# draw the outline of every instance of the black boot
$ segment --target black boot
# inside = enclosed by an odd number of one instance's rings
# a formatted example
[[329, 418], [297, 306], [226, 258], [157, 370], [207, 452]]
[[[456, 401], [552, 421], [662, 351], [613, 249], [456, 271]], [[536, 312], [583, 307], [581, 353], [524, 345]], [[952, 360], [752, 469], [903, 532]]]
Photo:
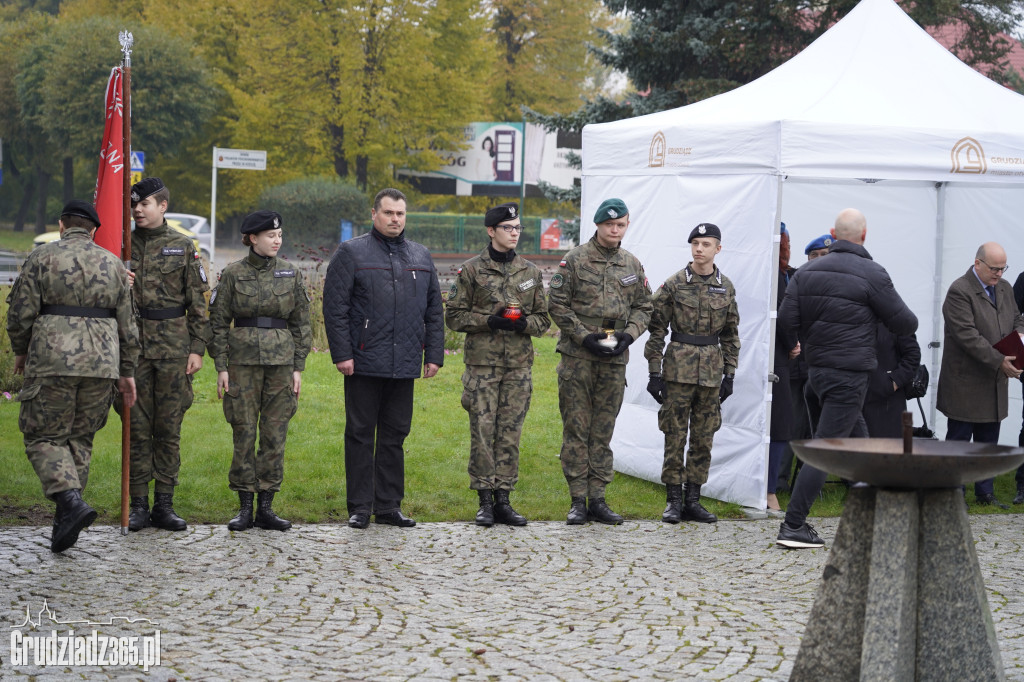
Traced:
[[74, 545], [77, 541], [81, 530], [91, 525], [97, 516], [97, 512], [84, 502], [79, 489], [70, 489], [58, 493], [53, 496], [57, 506], [51, 540], [51, 552], [60, 553]]
[[604, 524], [611, 525], [617, 525], [623, 523], [624, 520], [622, 516], [612, 511], [605, 501], [605, 498], [589, 498], [588, 514], [590, 518]]
[[137, 531], [150, 526], [150, 516], [148, 494], [144, 496], [132, 496], [131, 500], [129, 520], [129, 530], [133, 531]]
[[255, 518], [255, 526], [263, 529], [284, 531], [289, 529], [292, 525], [290, 521], [280, 518], [273, 512], [272, 507], [275, 492], [269, 491], [261, 491], [258, 496], [258, 507]]
[[494, 490], [494, 516], [496, 521], [502, 524], [514, 526], [523, 526], [527, 524], [527, 519], [515, 511], [511, 506], [509, 502], [509, 490]]
[[667, 505], [662, 516], [662, 521], [668, 523], [677, 524], [681, 521], [682, 513], [682, 484], [668, 484], [666, 487]]
[[706, 510], [700, 503], [700, 495], [701, 485], [687, 482], [685, 486], [685, 502], [683, 507], [681, 516], [682, 520], [695, 521], [703, 523], [714, 523], [718, 521], [717, 517]]
[[588, 519], [587, 505], [585, 497], [572, 497], [571, 506], [570, 510], [567, 516], [567, 525], [581, 525], [586, 523]]
[[494, 514], [494, 504], [492, 490], [478, 490], [479, 502], [479, 509], [476, 515], [475, 520], [476, 525], [487, 527], [491, 526], [495, 523]]
[[1024, 485], [1018, 484], [1017, 486], [1016, 495], [1012, 501], [1013, 504], [1016, 505], [1024, 504]]
[[173, 509], [173, 493], [158, 493], [154, 494], [154, 502], [150, 518], [151, 525], [157, 528], [173, 531], [181, 531], [187, 528], [185, 520], [178, 516]]
[[246, 491], [238, 491], [239, 502], [240, 508], [238, 514], [228, 522], [227, 526], [229, 530], [236, 531], [241, 531], [253, 527], [253, 505], [254, 493]]

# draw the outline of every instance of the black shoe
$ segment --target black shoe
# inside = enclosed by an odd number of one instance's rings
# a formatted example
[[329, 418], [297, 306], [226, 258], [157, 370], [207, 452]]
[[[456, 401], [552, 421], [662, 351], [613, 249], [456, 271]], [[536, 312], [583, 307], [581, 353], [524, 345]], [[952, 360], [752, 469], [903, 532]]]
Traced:
[[1009, 506], [1001, 502], [992, 494], [987, 494], [976, 497], [976, 503], [980, 506], [992, 505], [1002, 509], [1009, 509]]
[[1016, 505], [1024, 504], [1024, 485], [1018, 485], [1016, 495], [1012, 502], [1015, 506]]
[[57, 493], [54, 497], [57, 507], [51, 540], [51, 552], [58, 553], [65, 551], [76, 543], [81, 531], [93, 523], [98, 513], [82, 500], [80, 489], [71, 489]]
[[493, 494], [491, 490], [478, 490], [479, 502], [479, 508], [475, 518], [476, 525], [487, 527], [493, 526], [495, 521], [494, 514], [494, 505]]
[[826, 543], [818, 536], [813, 527], [805, 522], [802, 526], [795, 528], [790, 527], [785, 521], [780, 526], [780, 531], [777, 538], [777, 544], [790, 549], [813, 548], [823, 547]]
[[512, 508], [509, 502], [509, 490], [494, 490], [494, 517], [496, 522], [507, 525], [516, 526], [524, 526], [528, 523], [527, 519]]
[[143, 496], [131, 496], [131, 500], [129, 519], [129, 530], [133, 531], [137, 531], [150, 526], [150, 517], [148, 495]]
[[228, 522], [227, 526], [229, 530], [236, 531], [246, 530], [253, 527], [253, 505], [254, 493], [246, 491], [238, 491], [240, 507], [238, 514]]
[[349, 517], [348, 524], [351, 528], [363, 529], [367, 528], [369, 524], [370, 514], [365, 512], [355, 512]]
[[276, 515], [272, 508], [273, 500], [275, 495], [275, 491], [261, 491], [258, 495], [258, 500], [254, 523], [254, 526], [262, 529], [282, 531], [290, 529], [292, 525], [291, 522]]
[[379, 513], [375, 514], [375, 523], [395, 526], [405, 528], [416, 526], [415, 520], [405, 516], [400, 510], [383, 514]]
[[150, 517], [151, 526], [172, 531], [181, 531], [187, 528], [185, 520], [178, 516], [175, 512], [172, 505], [173, 497], [173, 493], [155, 493], [154, 498], [154, 503]]
[[623, 523], [623, 517], [611, 510], [603, 498], [589, 498], [588, 513], [589, 518], [604, 524], [611, 525], [617, 525]]
[[573, 497], [570, 510], [567, 516], [567, 525], [581, 525], [586, 523], [588, 519], [588, 514], [587, 509], [586, 498], [582, 497]]
[[670, 484], [666, 486], [666, 493], [667, 505], [662, 516], [662, 521], [668, 523], [677, 524], [681, 521], [682, 513], [682, 484]]
[[718, 521], [717, 517], [706, 510], [700, 503], [700, 495], [701, 485], [686, 482], [685, 489], [684, 503], [680, 519], [688, 521], [694, 521], [702, 523], [714, 523]]

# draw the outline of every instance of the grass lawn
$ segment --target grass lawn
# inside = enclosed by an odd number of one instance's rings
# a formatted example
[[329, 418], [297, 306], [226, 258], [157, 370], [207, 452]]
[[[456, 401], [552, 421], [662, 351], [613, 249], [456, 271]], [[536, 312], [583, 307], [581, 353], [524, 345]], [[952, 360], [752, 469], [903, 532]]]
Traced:
[[[15, 232], [10, 225], [0, 225], [0, 250], [26, 253], [32, 250], [33, 246], [33, 239], [37, 236], [34, 230], [34, 225], [27, 224], [23, 232]], [[58, 226], [54, 225], [51, 229], [56, 230]]]
[[[421, 521], [472, 521], [477, 507], [476, 494], [468, 489], [468, 419], [460, 404], [462, 355], [452, 354], [436, 378], [417, 381], [413, 429], [406, 443], [406, 495], [402, 510]], [[285, 463], [285, 482], [274, 506], [285, 517], [297, 522], [340, 522], [347, 519], [343, 459], [344, 410], [341, 378], [326, 353], [315, 353], [308, 360], [298, 412], [290, 424]], [[208, 358], [195, 380], [195, 402], [186, 416], [182, 432], [180, 485], [175, 498], [175, 509], [192, 523], [225, 523], [234, 515], [238, 498], [226, 487], [232, 449], [231, 433], [216, 395], [213, 362]], [[562, 437], [557, 403], [555, 338], [535, 339], [538, 352], [534, 368], [534, 393], [521, 442], [520, 481], [512, 500], [519, 511], [533, 520], [564, 520], [570, 499], [557, 457]], [[37, 479], [25, 456], [17, 423], [18, 403], [0, 397], [0, 470], [4, 471], [0, 495], [0, 525], [49, 522], [53, 506], [44, 499]], [[86, 498], [101, 514], [100, 523], [116, 523], [119, 506], [120, 476], [120, 418], [112, 411], [106, 427], [97, 434]], [[661, 485], [618, 474], [607, 491], [610, 505], [629, 518], [658, 519], [664, 506], [664, 489]], [[840, 515], [846, 488], [830, 483], [812, 510], [812, 516]], [[705, 499], [708, 509], [723, 518], [743, 516], [737, 505]], [[1006, 502], [1013, 496], [1013, 473], [998, 478], [997, 493]]]

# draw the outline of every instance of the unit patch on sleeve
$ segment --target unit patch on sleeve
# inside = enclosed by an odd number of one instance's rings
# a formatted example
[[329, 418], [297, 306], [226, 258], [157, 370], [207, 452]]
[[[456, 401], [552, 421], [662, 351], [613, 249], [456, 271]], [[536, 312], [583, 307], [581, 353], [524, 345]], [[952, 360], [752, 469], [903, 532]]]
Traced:
[[550, 287], [556, 289], [562, 287], [563, 283], [563, 276], [559, 273], [557, 273], [551, 277], [550, 283]]

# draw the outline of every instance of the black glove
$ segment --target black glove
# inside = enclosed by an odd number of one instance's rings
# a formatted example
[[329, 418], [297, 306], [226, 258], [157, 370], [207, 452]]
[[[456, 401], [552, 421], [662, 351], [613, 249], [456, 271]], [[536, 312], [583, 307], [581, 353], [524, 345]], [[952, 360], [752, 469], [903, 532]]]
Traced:
[[596, 355], [603, 357], [611, 357], [613, 350], [602, 345], [598, 342], [607, 336], [602, 333], [591, 333], [584, 337], [582, 343], [583, 347]]
[[664, 403], [666, 395], [666, 385], [661, 373], [651, 372], [649, 382], [647, 388], [648, 393], [650, 394], [659, 405]]
[[492, 315], [487, 318], [487, 324], [490, 329], [495, 330], [515, 331], [515, 329], [513, 321], [498, 315]]
[[527, 321], [525, 317], [521, 317], [511, 322], [515, 332], [522, 333], [526, 331], [527, 325]]
[[615, 332], [613, 336], [617, 339], [617, 344], [610, 354], [613, 356], [617, 356], [622, 354], [634, 340], [632, 336], [624, 332]]
[[733, 393], [733, 388], [734, 378], [730, 375], [723, 376], [723, 379], [720, 388], [719, 397], [720, 395], [720, 403], [724, 403], [727, 398]]

